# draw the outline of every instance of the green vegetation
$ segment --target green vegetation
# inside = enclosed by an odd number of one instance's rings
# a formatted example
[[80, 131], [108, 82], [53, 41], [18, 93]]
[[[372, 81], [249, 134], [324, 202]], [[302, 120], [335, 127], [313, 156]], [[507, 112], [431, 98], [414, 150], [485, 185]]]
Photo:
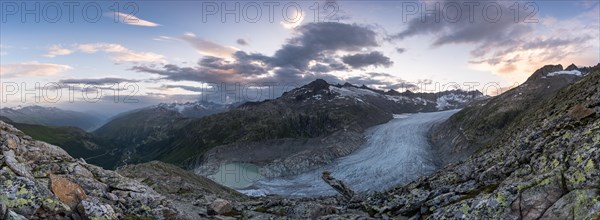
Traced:
[[66, 151], [75, 158], [91, 158], [87, 162], [101, 166], [108, 169], [112, 169], [120, 158], [109, 154], [115, 147], [107, 141], [99, 138], [78, 128], [74, 127], [46, 126], [8, 122], [24, 133], [30, 136], [34, 139], [46, 142], [60, 147]]

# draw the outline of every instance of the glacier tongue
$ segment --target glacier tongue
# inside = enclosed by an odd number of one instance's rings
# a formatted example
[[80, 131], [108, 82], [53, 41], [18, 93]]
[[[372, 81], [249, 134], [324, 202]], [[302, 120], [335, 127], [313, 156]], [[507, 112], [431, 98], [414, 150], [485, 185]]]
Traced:
[[367, 143], [357, 151], [345, 157], [339, 158], [329, 165], [300, 175], [284, 178], [263, 179], [256, 182], [250, 188], [239, 191], [248, 195], [255, 196], [274, 194], [290, 196], [311, 196], [334, 195], [335, 191], [328, 185], [321, 180], [321, 171], [328, 170], [334, 178], [344, 181], [355, 191], [359, 192], [374, 191], [383, 191], [397, 185], [406, 183], [426, 174], [433, 172], [436, 168], [432, 156], [431, 148], [427, 134], [431, 126], [448, 118], [459, 110], [453, 110], [440, 112], [411, 114], [407, 117], [399, 117], [385, 124], [374, 127], [367, 131]]

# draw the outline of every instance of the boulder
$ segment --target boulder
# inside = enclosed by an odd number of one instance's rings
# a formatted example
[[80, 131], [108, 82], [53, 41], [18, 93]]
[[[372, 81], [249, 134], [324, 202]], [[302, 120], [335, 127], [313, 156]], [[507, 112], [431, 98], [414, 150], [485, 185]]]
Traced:
[[96, 219], [107, 219], [105, 220], [117, 219], [117, 216], [114, 210], [111, 206], [106, 204], [102, 204], [99, 200], [93, 197], [91, 197], [82, 201], [81, 201], [77, 207], [78, 211], [84, 219], [89, 219], [87, 220]]
[[51, 190], [61, 201], [70, 206], [75, 207], [82, 200], [88, 198], [83, 188], [79, 185], [70, 181], [67, 179], [56, 175], [50, 174], [50, 186]]
[[15, 154], [13, 150], [9, 150], [9, 151], [4, 152], [4, 160], [6, 164], [10, 169], [18, 175], [29, 179], [33, 179], [32, 175], [27, 168], [27, 167], [17, 161]]
[[6, 213], [6, 216], [4, 216], [6, 220], [26, 220], [28, 219], [23, 216], [16, 213], [11, 210], [8, 210], [8, 213]]
[[208, 208], [208, 214], [213, 215], [220, 215], [231, 211], [232, 209], [232, 205], [230, 201], [222, 199], [216, 199], [216, 200], [212, 202]]

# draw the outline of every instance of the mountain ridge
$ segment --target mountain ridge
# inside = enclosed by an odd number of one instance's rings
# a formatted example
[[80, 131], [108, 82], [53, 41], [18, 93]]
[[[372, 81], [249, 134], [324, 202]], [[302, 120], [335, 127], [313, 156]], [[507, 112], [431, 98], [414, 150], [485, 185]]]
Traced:
[[84, 130], [89, 131], [95, 129], [103, 123], [103, 120], [90, 114], [69, 110], [65, 110], [55, 107], [46, 107], [35, 105], [22, 107], [20, 106], [12, 108], [5, 107], [0, 109], [0, 115], [10, 119], [15, 122], [20, 123], [53, 126], [71, 126], [78, 127]]

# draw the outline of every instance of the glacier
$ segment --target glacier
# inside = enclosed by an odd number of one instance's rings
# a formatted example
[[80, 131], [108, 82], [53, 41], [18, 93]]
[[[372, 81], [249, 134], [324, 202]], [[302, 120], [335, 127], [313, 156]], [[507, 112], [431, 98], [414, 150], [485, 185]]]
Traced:
[[307, 197], [315, 196], [334, 195], [335, 191], [321, 179], [322, 172], [326, 170], [335, 178], [343, 181], [357, 192], [383, 191], [395, 186], [407, 183], [421, 176], [429, 174], [436, 170], [434, 153], [428, 137], [428, 131], [435, 123], [441, 123], [459, 110], [452, 110], [438, 112], [409, 114], [394, 118], [388, 123], [373, 127], [366, 131], [367, 141], [361, 148], [349, 155], [337, 159], [329, 165], [295, 176], [264, 179], [258, 180], [250, 187], [237, 190], [251, 196], [262, 196], [272, 194], [288, 196]]

